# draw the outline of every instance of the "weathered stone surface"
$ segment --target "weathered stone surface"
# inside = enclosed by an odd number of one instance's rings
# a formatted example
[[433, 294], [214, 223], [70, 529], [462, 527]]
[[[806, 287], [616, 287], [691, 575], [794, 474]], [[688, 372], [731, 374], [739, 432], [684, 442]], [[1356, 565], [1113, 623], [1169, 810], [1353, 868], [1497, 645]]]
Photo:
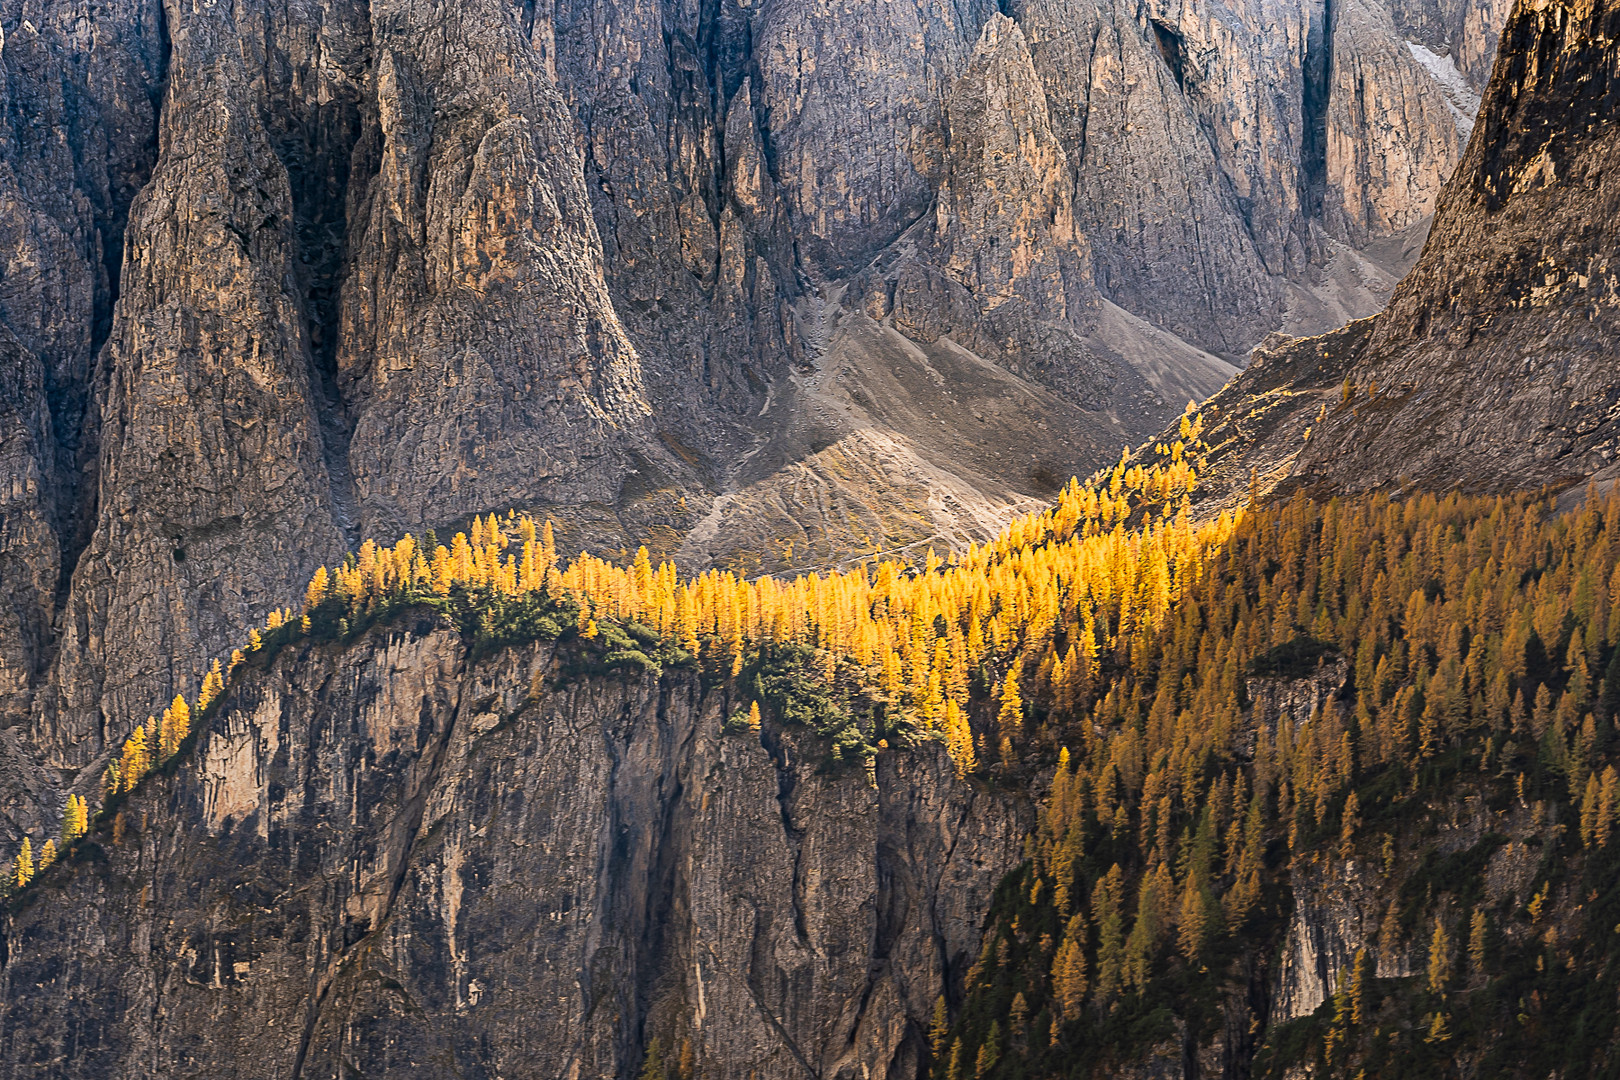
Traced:
[[1620, 368], [1612, 344], [1620, 330], [1620, 303], [1613, 266], [1620, 195], [1613, 171], [1620, 151], [1612, 106], [1620, 92], [1614, 53], [1620, 8], [1584, 0], [1574, 4], [1520, 5], [1504, 34], [1504, 49], [1463, 164], [1448, 185], [1422, 256], [1383, 314], [1318, 339], [1268, 341], [1246, 373], [1209, 404], [1219, 466], [1208, 493], [1236, 499], [1255, 475], [1262, 489], [1323, 484], [1356, 491], [1408, 478], [1430, 486], [1519, 490], [1614, 476], [1619, 434], [1613, 406], [1620, 398]]
[[429, 33], [441, 16], [409, 3], [388, 7], [333, 1], [298, 10], [179, 9], [166, 23], [172, 55], [157, 171], [134, 203], [118, 307], [106, 353], [95, 530], [73, 573], [52, 691], [36, 704], [35, 740], [54, 764], [81, 767], [274, 607], [293, 600], [315, 564], [338, 558], [360, 531], [388, 536], [500, 506], [546, 502], [614, 501], [646, 433], [636, 356], [612, 312], [566, 108], [504, 7], [462, 6], [453, 34]]
[[1423, 256], [1379, 320], [1352, 377], [1359, 386], [1380, 385], [1380, 401], [1360, 417], [1336, 416], [1313, 446], [1303, 469], [1349, 475], [1357, 468], [1388, 472], [1401, 454], [1408, 475], [1480, 486], [1568, 481], [1603, 470], [1620, 452], [1612, 407], [1620, 398], [1620, 363], [1612, 346], [1620, 326], [1620, 290], [1613, 265], [1620, 205], [1620, 149], [1614, 105], [1620, 93], [1616, 63], [1620, 8], [1600, 0], [1572, 4], [1519, 7], [1504, 36], [1504, 51], [1468, 152], [1447, 190]]
[[158, 164], [131, 211], [117, 313], [105, 354], [96, 529], [75, 570], [62, 627], [54, 694], [36, 710], [35, 739], [49, 762], [80, 767], [177, 689], [198, 678], [206, 660], [240, 638], [242, 626], [293, 597], [318, 562], [338, 557], [347, 545], [334, 516], [311, 375], [294, 206], [287, 170], [273, 150], [238, 43], [241, 31], [220, 8], [206, 8], [170, 24], [174, 45]]
[[[1426, 218], [1460, 151], [1456, 111], [1435, 73], [1417, 61], [1390, 11], [1376, 4], [1155, 4], [1140, 12], [1126, 5], [1057, 3], [1022, 0], [1012, 10], [1029, 36], [1056, 128], [1076, 173], [1076, 205], [1095, 254], [1098, 283], [1108, 298], [1199, 345], [1227, 355], [1239, 355], [1282, 320], [1291, 285], [1312, 282], [1335, 251], [1335, 238], [1361, 247]], [[1463, 32], [1449, 30], [1430, 43], [1442, 50]]]
[[1, 1039], [7, 1076], [46, 1061], [56, 1076], [329, 1076], [357, 1063], [392, 1076], [631, 1075], [652, 1037], [671, 1048], [688, 1037], [707, 1076], [914, 1075], [933, 1002], [971, 963], [990, 890], [1019, 855], [1024, 821], [1016, 807], [957, 780], [939, 746], [885, 756], [872, 789], [861, 771], [820, 768], [825, 750], [795, 732], [768, 729], [764, 739], [719, 734], [724, 702], [683, 673], [639, 682], [589, 680], [555, 690], [550, 646], [523, 647], [470, 663], [459, 636], [427, 618], [374, 632], [354, 647], [286, 650], [269, 671], [238, 679], [197, 749], [195, 765], [153, 782], [123, 809], [127, 834], [48, 876], [4, 925]]
[[6, 332], [0, 335], [0, 468], [7, 480], [0, 489], [0, 522], [4, 529], [0, 553], [0, 590], [5, 596], [0, 608], [0, 703], [8, 719], [25, 716], [38, 670], [49, 651], [55, 595], [61, 561], [60, 542], [53, 518], [59, 488], [54, 432], [47, 403], [43, 365], [38, 356]]
[[165, 69], [155, 2], [10, 4], [0, 7], [0, 256], [0, 350], [4, 356], [4, 385], [0, 392], [0, 584], [0, 723], [13, 724], [26, 716], [35, 687], [54, 650], [52, 633], [64, 556], [70, 565], [84, 539], [88, 468], [95, 448], [94, 353], [107, 335], [128, 204], [148, 174], [156, 151], [155, 94]]
[[351, 228], [352, 269], [345, 281], [337, 363], [355, 424], [349, 451], [363, 531], [377, 536], [422, 529], [475, 512], [520, 505], [615, 501], [647, 412], [636, 353], [617, 318], [602, 278], [601, 257], [567, 109], [505, 4], [474, 0], [449, 21], [436, 6], [404, 1], [372, 6], [377, 153], [375, 174], [359, 197]]
[[1429, 50], [1431, 54], [1448, 59], [1475, 93], [1483, 92], [1489, 81], [1502, 30], [1513, 7], [1511, 0], [1490, 0], [1482, 4], [1470, 0], [1398, 0], [1389, 9], [1404, 40]]
[[775, 160], [774, 170], [810, 270], [824, 277], [839, 277], [858, 268], [928, 211], [934, 195], [929, 179], [940, 160], [942, 105], [973, 53], [982, 26], [997, 10], [990, 0], [917, 0], [873, 6], [854, 0], [799, 0], [761, 7], [752, 25], [753, 55], [761, 74], [760, 93]]
[[1472, 109], [1463, 121], [1456, 117], [1442, 85], [1415, 59], [1412, 47], [1400, 37], [1387, 10], [1368, 0], [1350, 0], [1334, 6], [1333, 58], [1325, 122], [1326, 154], [1322, 214], [1329, 230], [1359, 246], [1375, 238], [1395, 234], [1432, 215], [1440, 191], [1460, 156], [1464, 138], [1473, 121]]
[[[1014, 9], [1031, 39], [1031, 52], [1046, 89], [1054, 123], [1076, 175], [1075, 207], [1095, 253], [1097, 282], [1107, 297], [1201, 346], [1235, 356], [1255, 333], [1281, 316], [1281, 289], [1269, 276], [1241, 214], [1237, 196], [1173, 69], [1160, 52], [1152, 28], [1139, 24], [1133, 9], [1123, 5], [1058, 3], [1053, 0], [1023, 0]], [[1209, 50], [1214, 64], [1236, 64], [1237, 58]], [[1297, 157], [1297, 149], [1277, 146], [1277, 154]]]
[[915, 244], [865, 290], [884, 289], [890, 296], [871, 298], [909, 339], [928, 344], [945, 335], [1018, 374], [1053, 386], [1074, 403], [1095, 408], [1106, 402], [1114, 372], [1084, 346], [1082, 335], [1095, 329], [1100, 299], [1091, 280], [1089, 247], [1076, 222], [1071, 172], [1066, 153], [1054, 135], [1024, 35], [1013, 21], [999, 14], [986, 23], [971, 61], [946, 102], [944, 129], [946, 149], [932, 215], [906, 235]]

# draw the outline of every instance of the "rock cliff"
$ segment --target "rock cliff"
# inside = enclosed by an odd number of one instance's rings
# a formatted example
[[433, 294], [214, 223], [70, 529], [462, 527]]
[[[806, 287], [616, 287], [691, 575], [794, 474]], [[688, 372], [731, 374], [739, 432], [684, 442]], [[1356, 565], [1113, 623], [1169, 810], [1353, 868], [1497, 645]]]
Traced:
[[[242, 668], [186, 761], [147, 782], [74, 856], [49, 870], [0, 919], [0, 1070], [4, 1075], [308, 1077], [380, 1072], [390, 1075], [634, 1075], [655, 1039], [672, 1060], [684, 1044], [704, 1076], [916, 1076], [927, 1058], [926, 1033], [937, 997], [958, 995], [998, 884], [1024, 857], [1030, 809], [1018, 796], [957, 779], [940, 744], [882, 755], [872, 784], [859, 768], [827, 766], [826, 747], [802, 728], [721, 734], [734, 703], [684, 671], [638, 677], [580, 676], [576, 645], [540, 643], [478, 655], [437, 615], [409, 612], [351, 644], [297, 644]], [[1437, 844], [1432, 816], [1419, 818], [1394, 871], [1372, 853], [1298, 860], [1290, 875], [1291, 918], [1256, 935], [1249, 979], [1222, 1005], [1234, 1019], [1207, 1044], [1154, 1048], [1119, 1075], [1181, 1075], [1186, 1052], [1210, 1075], [1241, 1076], [1273, 1027], [1314, 1014], [1415, 874], [1436, 861], [1492, 841], [1488, 880], [1506, 902], [1531, 883], [1530, 844], [1555, 843], [1556, 821], [1489, 810], [1477, 797], [1451, 814]], [[1248, 732], [1302, 728], [1343, 695], [1349, 668], [1340, 660], [1303, 679], [1250, 678]], [[1421, 941], [1380, 958], [1380, 976], [1407, 975], [1423, 962]]]
[[[501, 5], [465, 6], [449, 24], [423, 6], [333, 2], [294, 12], [267, 5], [177, 8], [158, 18], [160, 73], [124, 65], [85, 81], [123, 107], [137, 94], [150, 124], [142, 186], [120, 189], [128, 217], [84, 242], [118, 269], [118, 288], [94, 384], [84, 357], [49, 393], [15, 408], [19, 537], [31, 521], [57, 525], [24, 581], [37, 581], [16, 609], [14, 700], [32, 690], [32, 738], [48, 765], [76, 770], [226, 643], [235, 628], [292, 599], [314, 565], [336, 559], [361, 529], [387, 534], [449, 521], [496, 504], [615, 502], [642, 449], [659, 461], [636, 357], [609, 299], [571, 117], [539, 57]], [[85, 13], [74, 28], [114, 51], [157, 13], [113, 5]], [[64, 104], [60, 132], [88, 123], [95, 100]], [[72, 38], [38, 46], [63, 64], [78, 58]], [[60, 419], [39, 408], [55, 395], [79, 410]], [[93, 288], [84, 287], [84, 336], [95, 330]], [[66, 149], [51, 178], [76, 177]], [[70, 326], [36, 286], [29, 298]], [[55, 641], [39, 631], [59, 603]], [[89, 491], [52, 478], [71, 471]], [[52, 548], [77, 556], [59, 570]], [[41, 441], [60, 427], [59, 448]]]
[[1620, 93], [1614, 50], [1620, 10], [1607, 3], [1521, 4], [1508, 24], [1496, 70], [1462, 164], [1447, 187], [1421, 257], [1384, 312], [1323, 337], [1295, 340], [1277, 337], [1257, 351], [1248, 371], [1210, 403], [1218, 466], [1211, 492], [1237, 498], [1255, 478], [1261, 488], [1323, 485], [1357, 491], [1409, 479], [1428, 485], [1494, 489], [1571, 484], [1593, 476], [1604, 484], [1614, 476], [1620, 375], [1612, 345], [1620, 325], [1613, 259], [1618, 191], [1611, 166], [1620, 150], [1611, 104]]
[[158, 3], [123, 3], [97, 28], [98, 4], [6, 4], [3, 15], [0, 145], [0, 323], [5, 372], [0, 432], [5, 480], [0, 495], [0, 707], [10, 724], [26, 714], [56, 651], [63, 584], [87, 538], [95, 509], [93, 467], [99, 442], [97, 353], [107, 339], [120, 284], [121, 246], [132, 200], [147, 182], [155, 161], [156, 127], [168, 48]]
[[238, 675], [187, 765], [144, 786], [72, 864], [60, 864], [3, 923], [0, 1041], [7, 1076], [42, 1068], [54, 1076], [338, 1076], [356, 1070], [393, 1076], [633, 1075], [654, 1038], [670, 1053], [687, 1041], [708, 1076], [915, 1075], [933, 1003], [970, 964], [993, 887], [1018, 856], [1027, 820], [1016, 802], [958, 780], [939, 745], [883, 756], [873, 784], [860, 768], [828, 770], [825, 750], [800, 728], [722, 736], [723, 694], [676, 670], [661, 678], [568, 678], [569, 656], [542, 644], [471, 657], [459, 633], [424, 615], [409, 615], [351, 645], [287, 648], [264, 669]]

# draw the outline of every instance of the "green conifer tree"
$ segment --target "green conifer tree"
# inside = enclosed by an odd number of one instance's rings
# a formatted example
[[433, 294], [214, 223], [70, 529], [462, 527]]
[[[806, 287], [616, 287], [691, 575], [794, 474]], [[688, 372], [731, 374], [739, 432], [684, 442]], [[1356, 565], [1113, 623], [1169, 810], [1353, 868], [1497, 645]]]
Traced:
[[644, 1063], [639, 1076], [640, 1080], [669, 1080], [667, 1068], [663, 1056], [660, 1041], [655, 1036], [648, 1044], [645, 1054]]

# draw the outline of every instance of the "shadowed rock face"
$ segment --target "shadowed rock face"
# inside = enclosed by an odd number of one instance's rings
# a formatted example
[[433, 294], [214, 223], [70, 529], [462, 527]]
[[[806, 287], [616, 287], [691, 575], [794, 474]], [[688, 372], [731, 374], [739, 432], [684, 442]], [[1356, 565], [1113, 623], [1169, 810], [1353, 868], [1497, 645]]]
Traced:
[[187, 766], [125, 805], [122, 840], [105, 834], [79, 864], [59, 867], [22, 909], [3, 918], [3, 1074], [48, 1061], [53, 1076], [336, 1076], [357, 1065], [388, 1076], [633, 1075], [652, 1037], [671, 1050], [689, 1038], [705, 1076], [916, 1075], [934, 1002], [975, 958], [982, 915], [999, 878], [1020, 856], [1025, 821], [1020, 809], [958, 781], [939, 745], [884, 756], [872, 788], [861, 769], [824, 770], [821, 749], [792, 732], [721, 736], [727, 704], [686, 676], [551, 686], [555, 657], [548, 645], [512, 650], [472, 662], [458, 634], [423, 616], [342, 649], [285, 650], [268, 670], [239, 677]]
[[56, 698], [45, 700], [36, 732], [52, 763], [81, 766], [97, 751], [104, 718], [134, 715], [195, 671], [199, 656], [218, 652], [257, 611], [296, 591], [298, 579], [345, 547], [334, 514], [312, 390], [304, 304], [299, 291], [295, 211], [287, 173], [259, 119], [241, 55], [235, 30], [200, 17], [176, 23], [158, 157], [151, 180], [131, 206], [118, 309], [105, 352], [96, 528], [74, 571], [63, 620]]
[[[167, 57], [157, 3], [66, 4], [0, 6], [4, 38], [0, 89], [0, 316], [0, 623], [0, 711], [10, 723], [26, 713], [54, 653], [62, 583], [85, 539], [94, 505], [93, 463], [98, 439], [95, 354], [106, 339], [119, 283], [120, 255], [130, 202], [150, 174], [156, 154], [156, 114]], [[15, 797], [32, 784], [7, 785], [8, 810], [27, 822], [36, 812]]]
[[1380, 385], [1388, 403], [1368, 412], [1365, 423], [1328, 425], [1304, 468], [1347, 475], [1359, 466], [1389, 472], [1403, 455], [1409, 475], [1485, 487], [1567, 482], [1605, 470], [1620, 451], [1613, 407], [1620, 399], [1620, 359], [1613, 348], [1620, 325], [1620, 290], [1613, 267], [1620, 204], [1617, 46], [1620, 6], [1593, 0], [1569, 5], [1523, 5], [1508, 26], [1502, 58], [1467, 154], [1444, 198], [1423, 257], [1376, 325], [1354, 381]]
[[1569, 484], [1592, 476], [1605, 483], [1616, 474], [1620, 364], [1613, 346], [1620, 324], [1613, 259], [1620, 192], [1613, 170], [1620, 157], [1614, 106], [1620, 95], [1615, 52], [1620, 9], [1610, 2], [1523, 4], [1515, 10], [1468, 152], [1446, 190], [1422, 256], [1384, 313], [1320, 338], [1268, 342], [1246, 373], [1211, 403], [1222, 466], [1213, 491], [1235, 497], [1254, 472], [1262, 487], [1321, 485], [1360, 491], [1408, 478], [1430, 486], [1493, 490]]

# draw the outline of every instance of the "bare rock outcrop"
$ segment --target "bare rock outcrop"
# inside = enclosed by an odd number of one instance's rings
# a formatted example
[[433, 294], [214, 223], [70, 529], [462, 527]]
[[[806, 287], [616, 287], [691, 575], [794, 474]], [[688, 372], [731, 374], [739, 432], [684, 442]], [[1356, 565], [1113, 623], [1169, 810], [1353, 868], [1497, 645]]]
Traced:
[[49, 653], [54, 602], [61, 561], [59, 536], [52, 519], [58, 492], [54, 434], [45, 391], [45, 374], [39, 357], [8, 333], [0, 337], [0, 466], [8, 480], [0, 491], [0, 512], [3, 516], [5, 544], [0, 550], [0, 586], [5, 602], [0, 608], [0, 700], [8, 717], [25, 716], [38, 670]]
[[[1076, 174], [1076, 206], [1094, 252], [1097, 281], [1105, 296], [1196, 344], [1228, 356], [1239, 355], [1281, 322], [1293, 286], [1322, 286], [1323, 269], [1344, 242], [1360, 248], [1425, 220], [1460, 153], [1459, 133], [1473, 118], [1461, 116], [1441, 76], [1454, 61], [1424, 49], [1422, 63], [1391, 10], [1376, 4], [1154, 4], [1141, 12], [1129, 6], [1020, 0], [1012, 11], [1029, 36], [1055, 125]], [[1437, 17], [1431, 44], [1444, 52], [1463, 32]], [[1470, 10], [1474, 26], [1506, 13]]]
[[725, 701], [688, 674], [556, 683], [561, 656], [543, 644], [471, 660], [459, 635], [426, 616], [373, 632], [351, 647], [286, 650], [268, 670], [237, 679], [189, 764], [124, 806], [122, 837], [99, 833], [87, 856], [42, 878], [21, 908], [4, 915], [0, 1073], [16, 1076], [47, 1060], [57, 1076], [337, 1076], [352, 1062], [389, 1075], [633, 1075], [654, 1038], [670, 1053], [690, 1039], [696, 1064], [710, 1077], [915, 1076], [933, 1003], [971, 964], [991, 890], [1020, 854], [1025, 818], [1016, 805], [958, 780], [939, 745], [884, 756], [873, 788], [861, 770], [821, 768], [826, 751], [798, 730], [767, 729], [764, 738], [720, 734]]
[[172, 26], [174, 47], [158, 164], [131, 211], [119, 303], [106, 353], [95, 532], [76, 568], [63, 622], [54, 697], [36, 711], [36, 742], [53, 765], [82, 766], [175, 688], [184, 686], [258, 614], [293, 597], [318, 561], [336, 558], [347, 545], [334, 517], [313, 388], [298, 264], [295, 212], [287, 171], [270, 144], [237, 43], [240, 30], [217, 9], [204, 9]]
[[863, 265], [929, 209], [935, 194], [931, 179], [942, 152], [940, 133], [946, 99], [972, 57], [983, 26], [998, 10], [991, 0], [916, 0], [873, 7], [856, 0], [796, 0], [762, 7], [752, 22], [753, 58], [762, 76], [759, 86], [774, 154], [774, 171], [808, 267], [819, 276], [838, 277]]
[[1268, 341], [1246, 373], [1209, 404], [1218, 466], [1209, 494], [1238, 499], [1254, 479], [1262, 489], [1323, 485], [1356, 491], [1409, 479], [1437, 488], [1522, 489], [1613, 477], [1619, 448], [1614, 406], [1620, 399], [1620, 368], [1612, 344], [1620, 330], [1620, 306], [1613, 263], [1620, 192], [1613, 175], [1620, 144], [1611, 105], [1620, 91], [1614, 52], [1620, 13], [1613, 4], [1583, 0], [1575, 3], [1521, 4], [1515, 11], [1464, 162], [1448, 185], [1422, 256], [1384, 313], [1320, 338]]
[[1304, 471], [1389, 473], [1400, 455], [1407, 475], [1479, 486], [1568, 482], [1605, 470], [1620, 453], [1613, 406], [1620, 398], [1620, 363], [1612, 346], [1620, 329], [1620, 285], [1613, 265], [1620, 205], [1620, 141], [1613, 104], [1619, 94], [1620, 8], [1603, 0], [1517, 7], [1468, 152], [1444, 197], [1423, 256], [1376, 324], [1365, 353], [1349, 376], [1358, 386], [1380, 386], [1378, 400], [1360, 416], [1336, 415], [1301, 464]]
[[606, 293], [602, 260], [568, 112], [545, 68], [501, 3], [464, 3], [453, 20], [433, 5], [403, 2], [372, 5], [376, 64], [370, 75], [376, 118], [375, 174], [358, 198], [351, 229], [337, 362], [347, 407], [356, 417], [349, 455], [363, 531], [377, 536], [419, 530], [466, 515], [514, 505], [615, 501], [648, 412], [636, 354]]
[[614, 501], [648, 435], [637, 358], [608, 297], [569, 114], [538, 57], [501, 6], [464, 5], [446, 30], [440, 14], [415, 4], [369, 5], [333, 1], [304, 16], [275, 10], [177, 9], [166, 22], [170, 59], [158, 163], [131, 210], [119, 298], [104, 356], [95, 527], [73, 573], [50, 690], [35, 706], [35, 741], [51, 764], [77, 769], [190, 679], [266, 610], [293, 601], [315, 565], [339, 558], [360, 532], [387, 536], [514, 504]]
[[[1097, 283], [1107, 297], [1200, 346], [1231, 355], [1242, 353], [1247, 340], [1281, 316], [1283, 291], [1269, 275], [1239, 206], [1239, 197], [1183, 91], [1190, 73], [1184, 63], [1178, 72], [1159, 50], [1153, 23], [1143, 27], [1127, 5], [1058, 3], [1051, 0], [1024, 0], [1014, 8], [1031, 39], [1031, 51], [1046, 90], [1055, 125], [1075, 173], [1075, 206], [1095, 254]], [[1210, 50], [1210, 58], [1222, 76], [1238, 58]], [[1282, 158], [1297, 157], [1298, 150], [1277, 148]]]
[[1071, 170], [1066, 153], [1054, 134], [1023, 32], [1011, 19], [998, 14], [985, 24], [971, 62], [946, 101], [944, 130], [946, 147], [933, 213], [908, 233], [903, 255], [856, 287], [871, 293], [862, 305], [874, 318], [889, 318], [911, 340], [930, 344], [944, 335], [1017, 373], [1056, 388], [1074, 403], [1096, 407], [1106, 401], [1114, 373], [1085, 346], [1081, 336], [1095, 329], [1100, 299], [1091, 278], [1089, 244], [1077, 224]]
[[[0, 345], [5, 383], [0, 390], [0, 645], [0, 725], [23, 724], [56, 650], [62, 585], [86, 539], [91, 518], [98, 407], [95, 355], [108, 333], [129, 203], [149, 175], [156, 153], [156, 99], [166, 69], [156, 4], [141, 0], [100, 5], [71, 1], [58, 4], [12, 3], [0, 7], [0, 271]], [[42, 785], [43, 777], [13, 760], [6, 809], [27, 821], [40, 812], [17, 797]], [[27, 739], [7, 748], [31, 758]]]
[[1336, 25], [1325, 129], [1326, 145], [1323, 217], [1329, 229], [1360, 247], [1376, 237], [1393, 235], [1432, 215], [1441, 189], [1460, 156], [1467, 130], [1473, 123], [1472, 110], [1460, 121], [1443, 85], [1414, 56], [1414, 47], [1401, 39], [1387, 10], [1368, 0], [1334, 4]]
[[1425, 49], [1433, 56], [1444, 58], [1476, 94], [1483, 92], [1490, 79], [1502, 29], [1513, 7], [1511, 0], [1490, 0], [1482, 4], [1470, 0], [1398, 0], [1391, 7], [1391, 13], [1402, 36], [1408, 42]]

